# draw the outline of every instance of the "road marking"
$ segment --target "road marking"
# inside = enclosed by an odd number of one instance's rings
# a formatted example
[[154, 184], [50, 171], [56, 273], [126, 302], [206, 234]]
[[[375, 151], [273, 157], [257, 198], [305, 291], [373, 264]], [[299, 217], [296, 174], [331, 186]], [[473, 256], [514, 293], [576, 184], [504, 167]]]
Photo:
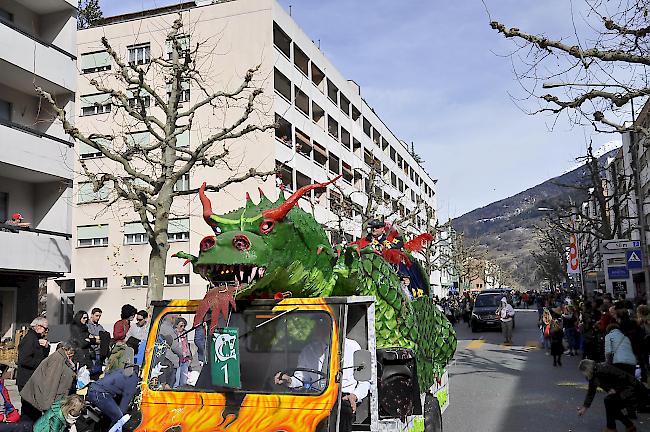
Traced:
[[[570, 387], [585, 390], [589, 389], [588, 388], [588, 384], [584, 383], [580, 383], [576, 382], [567, 381], [565, 382], [560, 382], [556, 384], [559, 386], [566, 387]], [[598, 392], [602, 392], [602, 391], [599, 387]]]
[[467, 349], [473, 349], [473, 350], [481, 348], [485, 343], [485, 341], [481, 339], [477, 339], [479, 340], [474, 340], [467, 345]]
[[534, 348], [538, 348], [540, 347], [540, 343], [537, 341], [529, 341], [526, 343], [526, 347]]

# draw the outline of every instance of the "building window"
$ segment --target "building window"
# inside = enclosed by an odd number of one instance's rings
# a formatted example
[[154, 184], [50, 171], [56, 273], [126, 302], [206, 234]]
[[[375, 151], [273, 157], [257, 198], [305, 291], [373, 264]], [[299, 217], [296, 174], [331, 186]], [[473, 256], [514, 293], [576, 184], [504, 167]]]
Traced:
[[174, 186], [173, 190], [176, 192], [181, 191], [186, 191], [190, 189], [190, 178], [189, 173], [185, 173], [182, 177], [178, 179]]
[[91, 247], [108, 246], [108, 227], [107, 223], [102, 225], [82, 226], [77, 227], [77, 233], [78, 247]]
[[[99, 150], [85, 143], [80, 142], [79, 147], [79, 155], [80, 159], [87, 159], [99, 157], [103, 157], [103, 153]], [[96, 138], [92, 141], [99, 144], [108, 149], [112, 148], [112, 141], [107, 139], [100, 138]]]
[[150, 107], [150, 102], [151, 98], [150, 95], [141, 89], [133, 89], [127, 91], [127, 95], [129, 107], [137, 109], [146, 108]]
[[353, 172], [351, 166], [347, 162], [343, 161], [342, 164], [342, 172], [344, 181], [351, 183], [353, 180]]
[[12, 105], [10, 102], [0, 99], [0, 121], [3, 122], [11, 122], [11, 117]]
[[81, 106], [82, 110], [81, 112], [82, 116], [97, 115], [111, 112], [112, 106], [111, 99], [111, 95], [107, 93], [100, 93], [102, 94], [85, 95], [80, 97]]
[[[190, 80], [182, 80], [181, 85], [179, 99], [179, 103], [189, 102], [190, 98]], [[170, 99], [172, 91], [172, 84], [168, 83], [166, 87], [167, 98]]]
[[277, 92], [284, 98], [289, 102], [292, 100], [291, 87], [291, 81], [283, 74], [278, 70], [274, 68], [274, 88], [276, 92]]
[[350, 134], [346, 129], [341, 126], [340, 133], [341, 131], [341, 142], [346, 149], [352, 150], [351, 143]]
[[304, 156], [308, 159], [310, 159], [312, 150], [311, 141], [309, 136], [308, 136], [297, 128], [295, 128], [295, 134], [294, 132], [295, 140], [296, 152]]
[[173, 274], [171, 275], [166, 275], [166, 281], [165, 285], [170, 286], [188, 285], [190, 280], [190, 275], [188, 274]]
[[59, 319], [59, 324], [70, 324], [73, 320], [74, 315], [75, 293], [75, 280], [60, 280], [55, 282], [58, 284], [60, 289], [59, 296], [60, 300]]
[[328, 133], [337, 140], [338, 140], [339, 136], [339, 125], [337, 121], [329, 115], [328, 116]]
[[[298, 171], [296, 171], [296, 190], [297, 190], [305, 186], [308, 186], [312, 184], [310, 177]], [[304, 196], [305, 199], [310, 199], [311, 195], [311, 192], [307, 192], [309, 193]]]
[[327, 94], [329, 99], [337, 106], [338, 106], [338, 96], [339, 90], [328, 78], [327, 80]]
[[286, 120], [278, 114], [276, 112], [275, 117], [275, 121], [276, 125], [275, 134], [276, 139], [285, 145], [291, 148], [293, 147], [291, 138], [292, 136], [292, 125]]
[[298, 88], [294, 86], [294, 90], [295, 98], [294, 103], [296, 107], [300, 112], [309, 118], [309, 114], [310, 101], [308, 96], [302, 91]]
[[189, 224], [189, 218], [182, 218], [180, 219], [173, 219], [169, 220], [168, 231], [168, 242], [175, 242], [188, 241], [190, 233]]
[[148, 286], [148, 276], [146, 275], [140, 275], [138, 276], [128, 276], [124, 277], [124, 286], [127, 287], [141, 287]]
[[134, 45], [128, 47], [128, 55], [129, 63], [132, 64], [139, 65], [146, 64], [150, 62], [150, 43], [145, 43], [143, 44]]
[[100, 202], [108, 200], [109, 193], [112, 186], [112, 184], [104, 183], [102, 187], [96, 192], [94, 190], [93, 184], [89, 182], [85, 182], [83, 183], [79, 183], [78, 196], [78, 204], [91, 203], [96, 202]]
[[313, 143], [314, 153], [313, 152], [314, 162], [315, 162], [323, 167], [325, 167], [328, 161], [327, 152], [326, 148], [314, 141]]
[[339, 102], [340, 108], [346, 116], [350, 117], [350, 101], [342, 94], [340, 94], [340, 100]]
[[290, 37], [275, 23], [273, 25], [273, 39], [275, 47], [281, 52], [288, 58], [292, 57], [291, 56], [291, 45], [292, 41]]
[[312, 121], [317, 125], [323, 130], [325, 130], [325, 113], [323, 109], [316, 103], [312, 101]]
[[311, 68], [311, 79], [313, 84], [322, 92], [324, 92], [325, 75], [324, 74], [312, 61]]
[[352, 106], [352, 118], [355, 122], [360, 118], [361, 114], [359, 110], [353, 105]]
[[372, 128], [370, 122], [366, 119], [364, 117], [363, 122], [363, 131], [370, 139], [371, 135], [371, 132]]
[[309, 77], [309, 59], [305, 53], [294, 43], [293, 47], [294, 49], [294, 64], [305, 76]]
[[89, 279], [84, 279], [86, 289], [106, 289], [108, 286], [108, 279], [106, 278], [87, 278]]
[[111, 58], [109, 53], [105, 51], [101, 51], [97, 52], [91, 53], [86, 53], [81, 55], [81, 69], [82, 73], [90, 73], [109, 70], [111, 69]]
[[331, 153], [329, 155], [329, 170], [333, 173], [337, 175], [340, 174], [340, 158], [335, 155]]
[[140, 222], [134, 222], [130, 223], [124, 223], [124, 245], [131, 245], [146, 244], [148, 241], [148, 236], [145, 229], [144, 225]]
[[[189, 52], [190, 36], [188, 35], [177, 35], [176, 39], [180, 47], [179, 58], [185, 57], [185, 54]], [[171, 61], [174, 48], [173, 40], [169, 39], [166, 42], [166, 47], [167, 59]]]
[[293, 191], [293, 169], [290, 167], [282, 163], [283, 162], [276, 161], [276, 169], [278, 170], [278, 174], [276, 176], [278, 182], [288, 191]]

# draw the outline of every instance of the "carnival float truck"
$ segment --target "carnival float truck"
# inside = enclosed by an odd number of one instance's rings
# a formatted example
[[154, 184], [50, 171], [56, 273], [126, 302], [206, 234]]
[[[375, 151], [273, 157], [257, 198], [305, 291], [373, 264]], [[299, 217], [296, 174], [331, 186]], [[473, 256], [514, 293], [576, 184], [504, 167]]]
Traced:
[[[341, 378], [345, 368], [352, 369], [356, 381], [370, 381], [370, 393], [358, 405], [353, 431], [442, 431], [442, 413], [449, 404], [448, 374], [445, 368], [457, 347], [454, 329], [429, 298], [427, 282], [414, 291], [425, 294], [414, 298], [401, 288], [396, 268], [423, 274], [423, 270], [410, 254], [431, 238], [425, 234], [405, 243], [403, 248], [378, 250], [364, 240], [345, 246], [331, 246], [323, 229], [312, 216], [295, 205], [304, 193], [328, 183], [306, 186], [287, 198], [272, 202], [261, 193], [256, 205], [247, 194], [246, 206], [224, 215], [215, 215], [203, 186], [200, 191], [204, 218], [215, 234], [201, 240], [199, 255], [177, 253], [211, 284], [203, 300], [174, 300], [153, 302], [152, 322], [144, 356], [141, 389], [131, 410], [131, 419], [125, 426], [126, 431], [197, 432], [232, 431], [243, 432], [338, 432], [342, 395]], [[193, 360], [188, 382], [174, 389], [169, 380], [170, 353], [178, 350], [178, 339], [171, 336], [169, 330], [180, 316], [191, 324], [185, 336], [196, 344], [202, 334], [207, 334], [207, 360], [203, 365]], [[313, 341], [316, 332], [328, 347], [320, 358], [318, 370], [299, 366], [299, 357], [304, 348]], [[290, 376], [313, 377], [294, 389], [274, 382], [278, 371]], [[345, 338], [355, 340], [362, 349], [345, 354]]]

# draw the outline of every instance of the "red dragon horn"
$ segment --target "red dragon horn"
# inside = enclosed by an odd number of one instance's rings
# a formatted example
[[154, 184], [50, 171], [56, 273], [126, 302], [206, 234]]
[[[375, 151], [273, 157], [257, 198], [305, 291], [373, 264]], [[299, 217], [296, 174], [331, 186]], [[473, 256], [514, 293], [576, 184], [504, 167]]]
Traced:
[[199, 197], [203, 207], [203, 216], [205, 221], [209, 224], [211, 224], [211, 220], [210, 217], [213, 213], [210, 200], [208, 198], [205, 193], [206, 185], [205, 181], [199, 189]]
[[328, 185], [338, 180], [342, 176], [340, 175], [327, 182], [304, 186], [294, 193], [283, 203], [279, 206], [275, 208], [264, 211], [262, 215], [267, 218], [277, 221], [283, 220], [287, 214], [297, 203], [300, 198], [306, 193], [314, 189], [326, 187]]

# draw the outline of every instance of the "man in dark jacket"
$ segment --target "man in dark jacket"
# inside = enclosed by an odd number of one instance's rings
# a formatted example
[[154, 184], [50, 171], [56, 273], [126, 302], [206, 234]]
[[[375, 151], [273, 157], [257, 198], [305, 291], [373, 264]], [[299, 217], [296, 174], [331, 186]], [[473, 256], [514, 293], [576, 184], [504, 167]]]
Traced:
[[[22, 391], [26, 384], [40, 364], [49, 355], [49, 343], [46, 338], [48, 327], [48, 322], [46, 318], [38, 317], [31, 322], [30, 328], [25, 336], [21, 339], [18, 349], [17, 373], [16, 382], [19, 391]], [[21, 411], [23, 418], [28, 419], [34, 422], [40, 417], [41, 412], [26, 401], [21, 398]]]
[[625, 425], [627, 432], [635, 432], [637, 429], [629, 417], [623, 413], [623, 408], [634, 408], [640, 400], [645, 399], [647, 389], [631, 375], [614, 366], [603, 363], [596, 363], [591, 360], [581, 360], [579, 367], [580, 371], [589, 379], [588, 391], [582, 407], [578, 408], [578, 415], [582, 416], [591, 405], [599, 386], [608, 393], [604, 400], [606, 412], [606, 421], [607, 425], [606, 432], [616, 432], [616, 420], [620, 421]]
[[48, 330], [48, 322], [46, 318], [40, 317], [36, 317], [32, 322], [26, 335], [21, 339], [18, 350], [17, 375], [16, 384], [20, 392], [36, 369], [40, 364], [49, 354], [49, 343], [46, 338], [46, 334]]
[[137, 386], [139, 379], [137, 375], [133, 370], [134, 366], [130, 365], [125, 369], [115, 369], [110, 371], [101, 379], [91, 384], [87, 397], [88, 401], [98, 408], [110, 419], [111, 427], [123, 417], [136, 392]]

